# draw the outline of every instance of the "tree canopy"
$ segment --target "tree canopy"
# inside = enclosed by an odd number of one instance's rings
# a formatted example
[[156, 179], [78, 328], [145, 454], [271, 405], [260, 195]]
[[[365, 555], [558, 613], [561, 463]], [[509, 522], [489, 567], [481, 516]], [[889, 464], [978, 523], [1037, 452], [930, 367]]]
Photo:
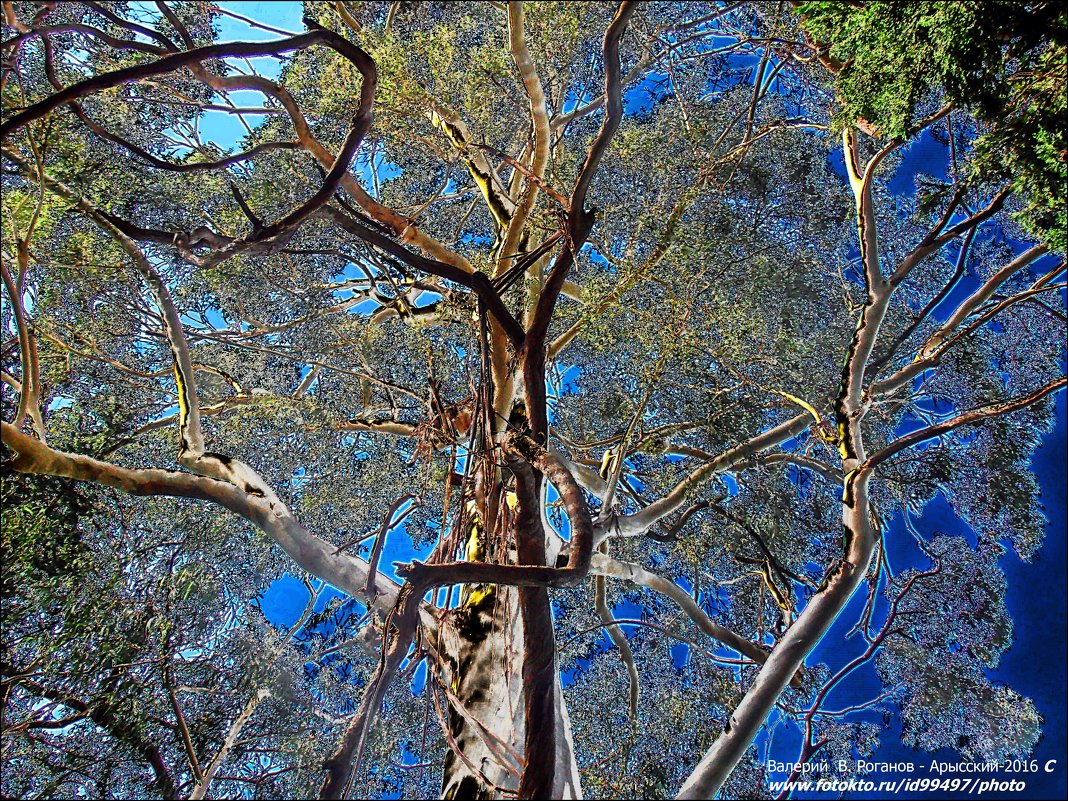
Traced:
[[[993, 674], [1015, 635], [1001, 559], [1010, 550], [1027, 562], [1041, 552], [1046, 523], [1031, 462], [1065, 386], [1065, 100], [1068, 12], [1061, 3], [334, 2], [261, 4], [5, 1], [2, 36], [3, 517], [0, 694], [3, 797], [622, 797], [777, 797], [771, 760], [822, 766], [819, 776], [849, 778], [888, 741], [983, 762], [1030, 756], [1044, 732], [1039, 707]], [[966, 523], [966, 536], [930, 525], [939, 508]]]

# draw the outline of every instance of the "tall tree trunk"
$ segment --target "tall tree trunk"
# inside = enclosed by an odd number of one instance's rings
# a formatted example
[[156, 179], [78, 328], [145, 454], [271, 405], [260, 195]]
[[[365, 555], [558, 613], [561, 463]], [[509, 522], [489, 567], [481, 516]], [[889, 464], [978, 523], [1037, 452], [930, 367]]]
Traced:
[[[502, 797], [500, 790], [517, 791], [521, 774], [525, 732], [523, 683], [522, 676], [524, 635], [517, 588], [509, 587], [478, 587], [472, 588], [464, 605], [452, 615], [451, 625], [442, 626], [438, 649], [452, 675], [448, 677], [454, 701], [450, 706], [448, 723], [452, 741], [445, 758], [442, 782], [442, 799], [486, 799]], [[554, 798], [571, 799], [582, 798], [570, 727], [557, 672], [553, 698], [556, 710]]]
[[501, 788], [514, 791], [518, 788], [521, 766], [514, 756], [522, 754], [524, 733], [522, 686], [522, 629], [516, 588], [478, 585], [466, 591], [466, 600], [450, 617], [450, 625], [442, 627], [440, 645], [442, 659], [448, 667], [451, 699], [448, 723], [452, 741], [446, 753], [442, 783], [442, 799], [486, 799], [499, 797]]

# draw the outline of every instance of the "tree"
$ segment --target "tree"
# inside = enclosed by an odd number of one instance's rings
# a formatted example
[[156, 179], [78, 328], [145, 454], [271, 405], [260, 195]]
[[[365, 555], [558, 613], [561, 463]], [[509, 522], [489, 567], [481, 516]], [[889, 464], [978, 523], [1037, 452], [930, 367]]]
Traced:
[[[707, 796], [769, 793], [757, 733], [775, 721], [803, 728], [800, 763], [820, 754], [871, 756], [885, 726], [859, 713], [899, 714], [906, 743], [989, 760], [1029, 754], [1042, 730], [1034, 704], [988, 676], [1013, 637], [999, 564], [1005, 541], [1028, 560], [1041, 548], [1043, 521], [1029, 458], [1052, 422], [1052, 395], [1064, 388], [1063, 138], [1063, 9], [1042, 3], [927, 59], [934, 36], [888, 37], [886, 19], [915, 32], [997, 12], [1005, 3], [954, 3], [933, 16], [896, 2], [882, 15], [836, 4], [348, 3], [307, 3], [303, 33], [247, 19], [242, 42], [221, 34], [242, 15], [206, 2], [137, 3], [4, 3], [3, 141], [4, 621], [4, 794], [345, 797], [393, 792], [450, 797]], [[889, 538], [941, 498], [974, 529], [976, 541], [915, 530], [919, 565], [891, 566]], [[835, 672], [811, 655], [862, 586], [867, 600], [853, 630], [865, 650]], [[948, 170], [897, 190], [911, 143], [943, 141]], [[827, 708], [836, 687], [873, 665], [884, 689], [852, 710]], [[304, 579], [290, 616], [269, 610], [263, 587], [286, 570]], [[863, 91], [887, 65], [911, 78], [869, 103]], [[387, 566], [407, 538], [420, 558]], [[1000, 166], [998, 141], [1027, 130]], [[243, 125], [239, 142], [224, 138], [223, 114]]]

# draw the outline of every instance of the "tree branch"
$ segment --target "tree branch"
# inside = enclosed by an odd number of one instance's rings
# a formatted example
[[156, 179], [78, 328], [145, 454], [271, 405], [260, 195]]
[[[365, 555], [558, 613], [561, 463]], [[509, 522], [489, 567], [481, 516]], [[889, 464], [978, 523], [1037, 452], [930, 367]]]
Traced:
[[527, 330], [523, 351], [523, 372], [529, 421], [535, 436], [545, 437], [547, 433], [547, 420], [545, 384], [546, 337], [558, 298], [577, 254], [585, 242], [594, 224], [595, 214], [585, 208], [586, 195], [591, 181], [604, 154], [618, 129], [623, 113], [621, 91], [619, 45], [636, 6], [632, 1], [621, 2], [605, 34], [602, 47], [607, 103], [606, 115], [581, 167], [570, 197], [567, 227], [569, 239], [558, 255], [546, 281]]
[[[17, 472], [72, 478], [114, 488], [135, 496], [166, 496], [208, 501], [219, 505], [255, 524], [277, 543], [298, 566], [351, 596], [362, 599], [381, 613], [395, 604], [401, 587], [381, 574], [376, 580], [377, 600], [366, 595], [368, 564], [353, 555], [336, 553], [334, 546], [305, 529], [282, 502], [250, 494], [225, 481], [182, 472], [154, 469], [130, 469], [88, 457], [55, 450], [4, 422], [2, 426], [2, 442], [17, 454], [9, 465]], [[434, 616], [427, 614], [422, 622], [432, 628], [436, 626]]]
[[710, 461], [696, 468], [674, 487], [670, 493], [641, 510], [629, 515], [622, 515], [595, 529], [595, 543], [598, 544], [607, 537], [614, 536], [633, 537], [643, 535], [659, 521], [681, 508], [696, 489], [713, 476], [733, 469], [762, 451], [795, 437], [809, 427], [812, 418], [806, 413], [797, 416], [729, 449]]
[[139, 731], [137, 726], [119, 719], [106, 699], [93, 703], [88, 703], [23, 677], [11, 665], [1, 664], [0, 668], [12, 681], [34, 695], [62, 704], [87, 717], [95, 724], [116, 739], [127, 744], [142, 756], [152, 769], [155, 779], [154, 783], [161, 796], [169, 801], [179, 797], [178, 789], [157, 745], [145, 739]]
[[[700, 631], [759, 664], [764, 664], [770, 655], [763, 648], [713, 621], [690, 595], [675, 583], [636, 564], [612, 558], [596, 552], [592, 557], [590, 573], [600, 576], [608, 576], [628, 581], [646, 587], [670, 598], [689, 616]], [[796, 688], [801, 687], [803, 673], [799, 670], [790, 683]]]
[[891, 442], [869, 457], [856, 468], [857, 472], [869, 472], [881, 463], [898, 453], [915, 445], [940, 436], [964, 425], [974, 425], [987, 418], [1017, 411], [1031, 405], [1044, 397], [1065, 387], [1068, 380], [1063, 376], [1024, 396], [1010, 400], [991, 404], [966, 411], [948, 420], [912, 432]]

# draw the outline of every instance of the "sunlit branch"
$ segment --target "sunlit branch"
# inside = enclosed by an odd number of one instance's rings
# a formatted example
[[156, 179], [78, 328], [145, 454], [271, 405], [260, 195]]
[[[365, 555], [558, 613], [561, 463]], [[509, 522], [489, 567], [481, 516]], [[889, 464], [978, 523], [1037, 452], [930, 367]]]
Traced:
[[887, 363], [912, 334], [931, 314], [942, 302], [946, 298], [966, 272], [968, 256], [978, 228], [973, 226], [968, 232], [962, 244], [955, 263], [953, 273], [938, 292], [929, 300], [912, 321], [894, 340], [878, 358], [872, 360], [871, 369], [878, 371]]
[[944, 223], [940, 221], [921, 241], [913, 251], [900, 262], [888, 280], [889, 286], [896, 287], [902, 283], [916, 266], [920, 264], [927, 257], [961, 235], [976, 228], [999, 211], [1011, 193], [1010, 188], [1004, 188], [996, 194], [984, 208], [947, 229], [943, 230]]
[[549, 273], [529, 324], [523, 346], [523, 376], [527, 402], [527, 412], [531, 427], [537, 436], [546, 436], [548, 426], [545, 393], [546, 336], [559, 296], [579, 250], [585, 242], [594, 224], [594, 214], [585, 208], [587, 191], [602, 158], [618, 129], [623, 113], [621, 86], [619, 46], [636, 5], [630, 2], [622, 2], [605, 34], [602, 46], [605, 75], [606, 114], [580, 169], [570, 196], [567, 227], [568, 241], [558, 255]]
[[[18, 279], [11, 273], [7, 263], [0, 259], [0, 274], [10, 303], [17, 332], [21, 365], [21, 379], [18, 383], [19, 398], [13, 425], [19, 428], [28, 417], [36, 434], [42, 441], [46, 441], [46, 430], [40, 408], [41, 380], [36, 338], [31, 328]], [[16, 239], [18, 276], [24, 275], [28, 267], [29, 259], [28, 245], [24, 239]]]
[[522, 2], [510, 2], [508, 6], [508, 24], [510, 49], [529, 101], [529, 107], [534, 137], [534, 145], [526, 185], [509, 221], [499, 253], [499, 258], [507, 258], [516, 252], [525, 225], [537, 198], [539, 182], [543, 180], [548, 159], [550, 130], [545, 93], [526, 45], [524, 31], [524, 14]]
[[[1001, 268], [961, 303], [947, 321], [940, 326], [920, 347], [914, 359], [887, 378], [877, 381], [871, 388], [872, 394], [880, 395], [896, 392], [926, 370], [938, 364], [946, 349], [955, 341], [959, 341], [958, 332], [962, 324], [988, 300], [1011, 278], [1047, 252], [1047, 246], [1040, 244], [1029, 249]], [[1004, 303], [996, 308], [996, 314], [1012, 303]]]
[[[368, 570], [368, 562], [350, 554], [336, 553], [336, 548], [301, 525], [284, 504], [244, 492], [226, 481], [188, 473], [148, 468], [140, 469], [127, 468], [89, 457], [55, 450], [4, 422], [2, 426], [2, 442], [16, 454], [9, 464], [17, 472], [65, 477], [112, 487], [134, 496], [166, 496], [212, 502], [250, 521], [266, 533], [300, 568], [352, 596], [358, 598], [382, 614], [396, 603], [401, 588], [389, 578], [379, 574], [375, 581], [376, 598], [368, 598], [365, 593]], [[422, 616], [422, 625], [436, 631], [436, 618], [421, 607], [413, 612]]]
[[342, 423], [338, 426], [338, 430], [363, 431], [402, 437], [409, 437], [417, 435], [417, 424], [413, 423], [387, 419], [366, 420], [358, 417]]

